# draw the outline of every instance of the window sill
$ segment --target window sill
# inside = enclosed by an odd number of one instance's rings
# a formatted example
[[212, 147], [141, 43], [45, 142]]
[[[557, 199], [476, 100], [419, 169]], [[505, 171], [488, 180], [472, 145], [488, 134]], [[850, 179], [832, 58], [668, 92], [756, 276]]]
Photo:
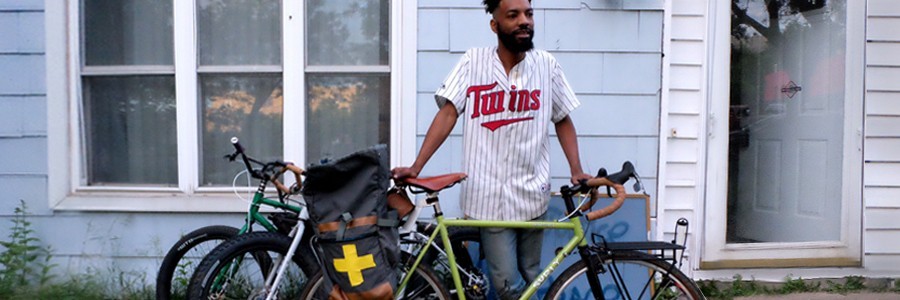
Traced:
[[249, 198], [245, 200], [240, 199], [231, 193], [222, 193], [202, 195], [192, 195], [156, 193], [132, 194], [77, 193], [63, 198], [52, 207], [57, 211], [92, 211], [115, 212], [202, 212], [206, 213], [213, 212], [246, 212], [248, 208]]

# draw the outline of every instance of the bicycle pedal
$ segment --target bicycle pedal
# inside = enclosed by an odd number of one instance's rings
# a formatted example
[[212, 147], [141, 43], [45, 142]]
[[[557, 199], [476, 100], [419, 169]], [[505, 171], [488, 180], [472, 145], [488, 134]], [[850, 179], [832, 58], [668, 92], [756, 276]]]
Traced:
[[487, 299], [487, 298], [484, 292], [484, 289], [478, 286], [472, 286], [474, 287], [465, 288], [465, 292], [464, 292], [467, 299]]

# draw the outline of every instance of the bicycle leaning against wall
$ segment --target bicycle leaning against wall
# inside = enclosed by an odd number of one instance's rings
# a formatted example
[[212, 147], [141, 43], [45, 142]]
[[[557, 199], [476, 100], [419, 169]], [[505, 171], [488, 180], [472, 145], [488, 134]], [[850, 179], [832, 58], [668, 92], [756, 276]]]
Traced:
[[[567, 209], [567, 215], [558, 221], [490, 221], [459, 219], [445, 219], [441, 210], [438, 196], [439, 192], [455, 184], [463, 178], [439, 176], [442, 180], [406, 180], [406, 184], [427, 193], [426, 202], [434, 208], [436, 219], [435, 230], [408, 270], [415, 270], [420, 267], [429, 248], [439, 235], [442, 241], [448, 242], [448, 228], [461, 227], [523, 228], [560, 229], [573, 232], [573, 236], [542, 271], [535, 281], [530, 283], [520, 299], [530, 299], [567, 256], [577, 253], [580, 259], [565, 270], [551, 285], [544, 299], [563, 299], [581, 291], [590, 290], [594, 299], [705, 299], [696, 284], [679, 270], [685, 247], [672, 242], [607, 242], [601, 235], [593, 235], [590, 242], [585, 237], [582, 225], [582, 218], [588, 222], [610, 215], [623, 205], [626, 195], [623, 184], [633, 177], [640, 182], [631, 162], [625, 162], [621, 171], [607, 176], [602, 168], [600, 175], [575, 186], [562, 186], [561, 193]], [[456, 255], [452, 248], [445, 249], [455, 290], [465, 290], [457, 268]], [[615, 190], [615, 200], [608, 206], [598, 210], [590, 210], [600, 196], [596, 189], [602, 186]], [[316, 281], [312, 280], [307, 286], [302, 299], [314, 299]], [[573, 200], [578, 193], [587, 195], [577, 207]], [[408, 282], [405, 278], [398, 288], [398, 292], [403, 292]], [[466, 293], [456, 293], [457, 298], [466, 300]], [[679, 220], [678, 226], [687, 226], [686, 220]]]
[[[309, 276], [302, 264], [318, 262], [313, 250], [315, 239], [297, 239], [297, 235], [307, 236], [314, 230], [306, 229], [308, 211], [299, 215], [301, 219], [285, 238], [283, 233], [255, 232], [243, 234], [222, 243], [210, 252], [199, 264], [190, 279], [188, 290], [189, 299], [296, 299], [309, 282], [320, 283], [321, 277]], [[392, 208], [401, 211], [402, 224], [399, 229], [403, 262], [415, 257], [409, 251], [417, 251], [433, 230], [430, 222], [417, 221], [421, 210], [427, 206], [422, 198], [415, 206], [401, 189], [390, 191], [403, 194], [408, 205], [402, 209], [397, 208], [403, 205], [387, 204]], [[456, 228], [448, 233], [450, 244], [460, 256], [458, 265], [470, 284], [466, 293], [477, 293], [486, 284], [484, 275], [473, 266], [473, 259], [468, 256], [468, 246], [480, 242], [479, 231], [466, 228]], [[448, 299], [449, 295], [456, 292], [444, 289], [439, 277], [433, 273], [431, 266], [424, 266], [415, 270], [403, 295], [404, 299]], [[438, 243], [425, 255], [433, 265], [447, 267], [444, 243]], [[260, 263], [258, 256], [275, 258], [270, 262]], [[459, 174], [463, 179], [465, 174]]]
[[[264, 237], [273, 243], [290, 244], [289, 232], [294, 228], [302, 225], [297, 223], [305, 212], [302, 204], [290, 198], [300, 187], [302, 170], [294, 165], [280, 161], [262, 162], [247, 156], [238, 139], [234, 137], [230, 140], [236, 151], [225, 156], [230, 162], [240, 158], [250, 177], [259, 180], [259, 184], [250, 202], [244, 224], [241, 228], [222, 225], [214, 225], [202, 227], [185, 235], [170, 248], [162, 262], [156, 278], [156, 299], [162, 300], [177, 299], [185, 299], [189, 280], [202, 259], [211, 252], [213, 248], [230, 239], [253, 231], [253, 224], [260, 224], [269, 234]], [[277, 179], [288, 171], [294, 174], [297, 184], [288, 188]], [[297, 263], [304, 267], [305, 274], [313, 274], [318, 268], [314, 260]], [[266, 198], [265, 192], [269, 182], [277, 188], [278, 199]], [[271, 257], [264, 257], [260, 251], [254, 261], [264, 265], [272, 263]], [[259, 211], [262, 206], [280, 210], [282, 212], [265, 215]], [[309, 241], [310, 233], [307, 232], [301, 236], [301, 240]], [[304, 232], [301, 227], [300, 232]]]

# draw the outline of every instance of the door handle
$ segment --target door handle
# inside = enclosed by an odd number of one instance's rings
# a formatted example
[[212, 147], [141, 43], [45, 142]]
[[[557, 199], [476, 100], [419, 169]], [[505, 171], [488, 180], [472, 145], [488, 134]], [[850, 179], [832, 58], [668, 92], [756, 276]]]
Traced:
[[789, 99], [793, 98], [798, 92], [802, 91], [802, 87], [798, 85], [792, 81], [788, 82], [783, 88], [782, 86], [781, 92], [786, 95]]

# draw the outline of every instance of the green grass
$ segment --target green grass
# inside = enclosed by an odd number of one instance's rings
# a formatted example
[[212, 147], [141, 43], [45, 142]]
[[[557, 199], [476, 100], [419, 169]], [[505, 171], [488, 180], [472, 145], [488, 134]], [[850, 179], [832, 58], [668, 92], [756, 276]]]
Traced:
[[827, 281], [828, 287], [824, 290], [830, 293], [835, 293], [845, 295], [852, 292], [866, 290], [866, 287], [864, 283], [864, 278], [860, 276], [849, 276], [845, 278], [845, 282], [842, 284], [833, 282], [829, 280]]
[[732, 281], [701, 280], [697, 282], [705, 296], [710, 299], [732, 299], [738, 297], [761, 295], [780, 295], [789, 294], [822, 292], [846, 295], [851, 293], [864, 291], [886, 293], [900, 293], [900, 279], [889, 280], [887, 286], [868, 287], [865, 283], [867, 278], [859, 276], [848, 276], [837, 282], [830, 280], [825, 280], [825, 286], [820, 282], [787, 276], [781, 283], [760, 283], [754, 280], [745, 280], [739, 275], [735, 275]]

